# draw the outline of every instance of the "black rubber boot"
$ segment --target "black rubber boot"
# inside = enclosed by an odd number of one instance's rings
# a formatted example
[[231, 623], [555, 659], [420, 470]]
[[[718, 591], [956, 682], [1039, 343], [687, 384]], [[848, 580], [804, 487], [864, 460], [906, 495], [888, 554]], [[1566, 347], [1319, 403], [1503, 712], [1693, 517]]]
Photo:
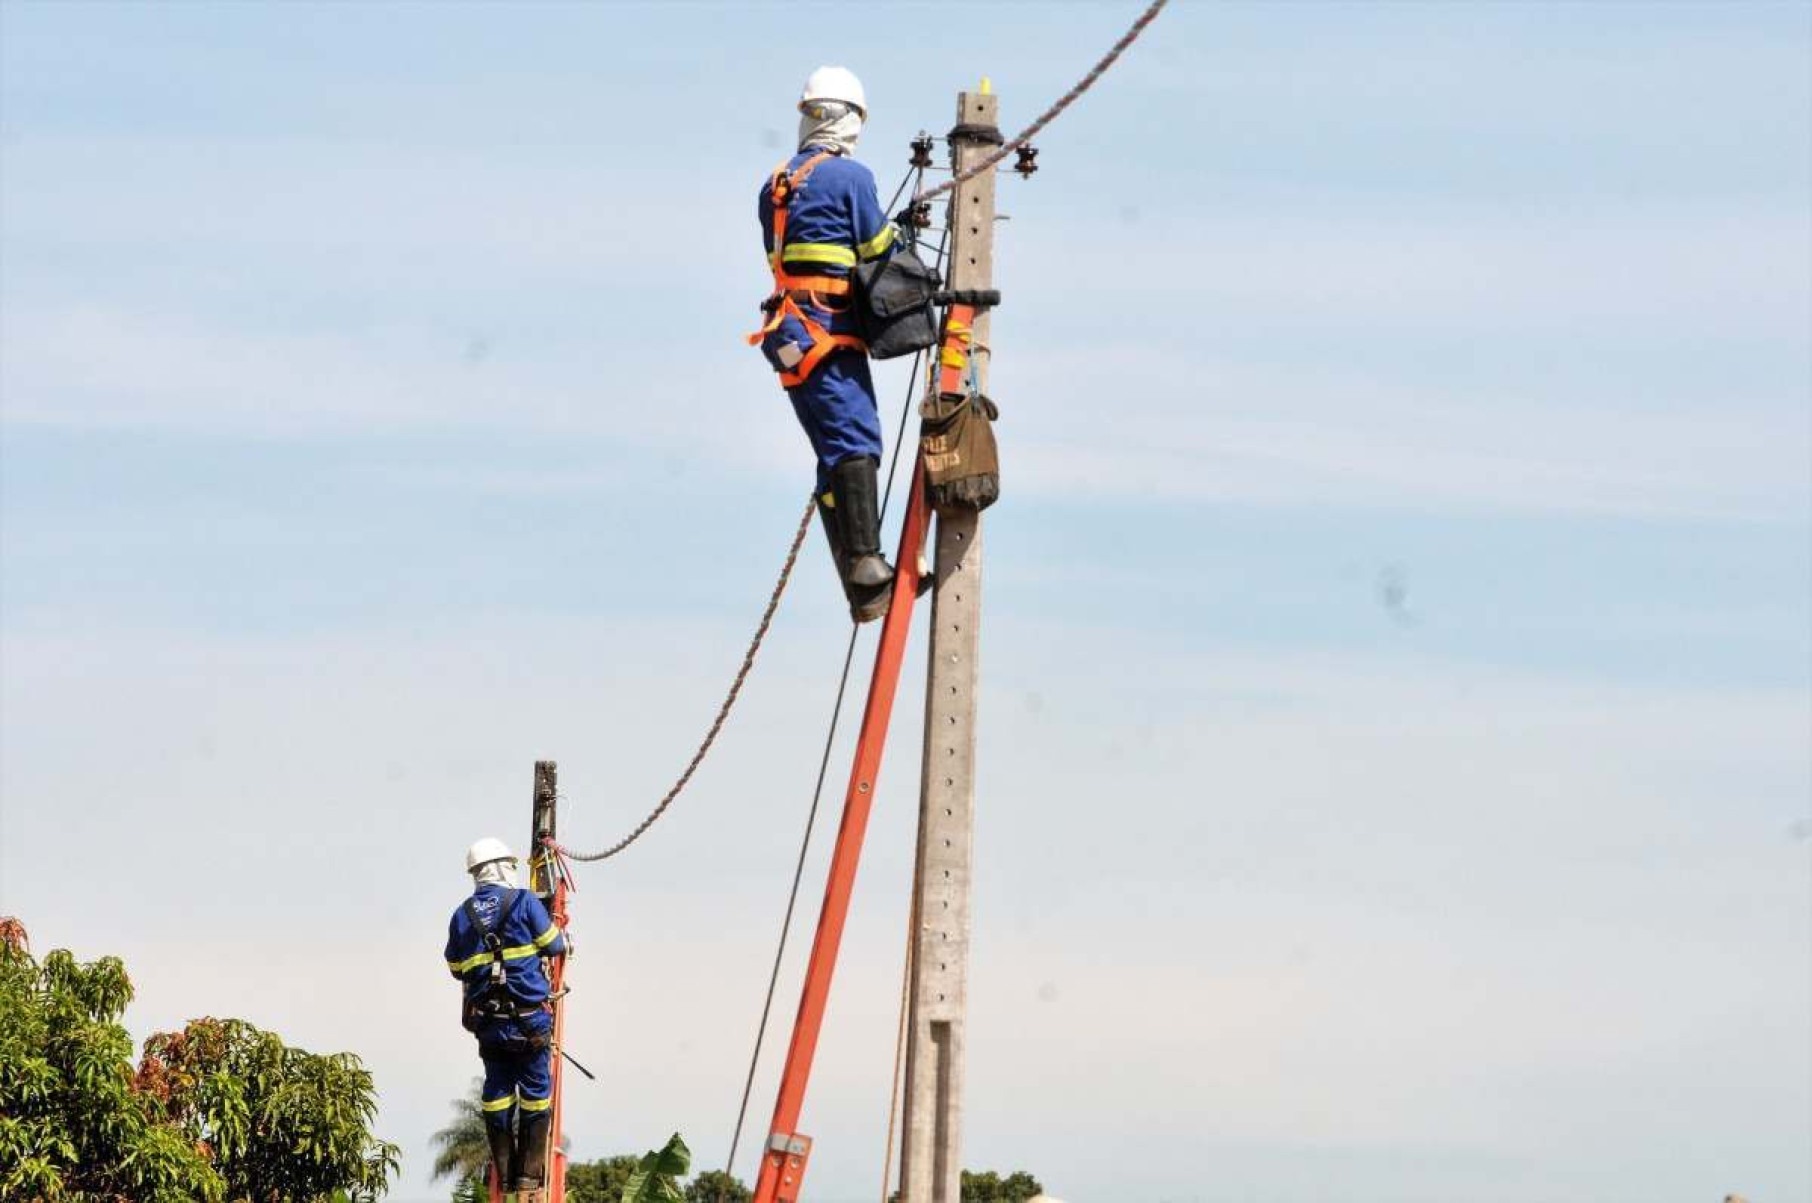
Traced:
[[549, 1112], [529, 1113], [521, 1114], [518, 1143], [520, 1162], [514, 1185], [518, 1195], [518, 1203], [540, 1203], [542, 1190], [546, 1177], [550, 1116]]
[[857, 456], [839, 463], [832, 471], [832, 480], [843, 541], [850, 563], [847, 579], [856, 588], [870, 590], [892, 582], [894, 570], [881, 554], [876, 461], [865, 456]]
[[891, 569], [888, 582], [876, 587], [863, 587], [853, 584], [850, 579], [851, 558], [844, 541], [843, 524], [835, 506], [821, 495], [818, 500], [818, 512], [850, 610], [852, 619], [859, 623], [871, 621], [884, 615], [888, 611], [891, 599]]
[[830, 493], [820, 493], [817, 497], [817, 508], [821, 526], [825, 534], [840, 582], [847, 583], [847, 551], [843, 541], [840, 521]]
[[501, 1192], [508, 1192], [513, 1181], [515, 1153], [515, 1142], [510, 1129], [487, 1124], [486, 1130], [491, 1156], [491, 1174]]

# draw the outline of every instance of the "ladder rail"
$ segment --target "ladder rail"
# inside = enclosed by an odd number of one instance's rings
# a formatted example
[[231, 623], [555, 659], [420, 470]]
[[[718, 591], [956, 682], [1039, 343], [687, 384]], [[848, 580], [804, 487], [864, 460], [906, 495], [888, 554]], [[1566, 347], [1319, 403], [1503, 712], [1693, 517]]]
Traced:
[[789, 1203], [797, 1198], [811, 1143], [797, 1129], [849, 907], [900, 676], [920, 577], [920, 557], [929, 523], [929, 508], [924, 489], [922, 458], [916, 456], [898, 552], [891, 604], [883, 624], [844, 804], [844, 810], [830, 864], [824, 900], [801, 993], [801, 997], [752, 1203]]

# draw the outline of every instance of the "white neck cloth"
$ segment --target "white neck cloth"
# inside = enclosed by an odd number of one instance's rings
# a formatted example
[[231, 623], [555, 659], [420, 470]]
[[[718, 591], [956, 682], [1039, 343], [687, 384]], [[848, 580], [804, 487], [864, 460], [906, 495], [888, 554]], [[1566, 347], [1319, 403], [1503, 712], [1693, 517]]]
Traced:
[[863, 126], [863, 118], [859, 111], [851, 109], [831, 118], [814, 118], [808, 113], [802, 113], [799, 125], [798, 147], [802, 150], [809, 146], [818, 146], [846, 155], [853, 154]]
[[481, 865], [472, 871], [475, 887], [489, 884], [516, 888], [516, 862], [512, 860], [494, 860]]

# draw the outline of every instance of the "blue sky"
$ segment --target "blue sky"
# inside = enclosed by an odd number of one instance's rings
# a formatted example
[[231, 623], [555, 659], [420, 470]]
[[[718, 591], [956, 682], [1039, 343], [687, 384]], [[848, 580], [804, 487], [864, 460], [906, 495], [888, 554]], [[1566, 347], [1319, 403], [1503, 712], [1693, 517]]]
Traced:
[[[1038, 176], [1001, 180], [995, 374], [1007, 493], [989, 519], [967, 1162], [1032, 1169], [1069, 1201], [1791, 1200], [1812, 1189], [1812, 10], [1802, 3], [1177, 3], [1101, 85], [1044, 135]], [[856, 68], [874, 107], [861, 152], [891, 192], [914, 132], [948, 127], [957, 90], [991, 74], [1011, 126], [1059, 94], [1134, 15], [1123, 3], [975, 5], [927, 5], [7, 3], [0, 13], [0, 898], [44, 946], [127, 958], [139, 1035], [204, 1012], [244, 1015], [310, 1047], [359, 1050], [384, 1089], [382, 1128], [410, 1157], [398, 1200], [427, 1199], [425, 1140], [476, 1066], [435, 959], [472, 837], [521, 838], [533, 759], [560, 759], [573, 843], [602, 846], [634, 822], [682, 766], [735, 665], [810, 483], [803, 437], [743, 334], [764, 289], [753, 190], [790, 139], [794, 89], [820, 61]], [[581, 876], [572, 1046], [603, 1078], [570, 1095], [578, 1156], [650, 1147], [677, 1126], [709, 1165], [723, 1155], [846, 629], [816, 535], [743, 704], [692, 791], [633, 854]], [[807, 1116], [814, 1198], [858, 1200], [878, 1184], [913, 818], [917, 707], [900, 712]], [[880, 367], [889, 429], [907, 388], [901, 366]], [[755, 1127], [772, 1099], [773, 1055], [756, 1085]]]

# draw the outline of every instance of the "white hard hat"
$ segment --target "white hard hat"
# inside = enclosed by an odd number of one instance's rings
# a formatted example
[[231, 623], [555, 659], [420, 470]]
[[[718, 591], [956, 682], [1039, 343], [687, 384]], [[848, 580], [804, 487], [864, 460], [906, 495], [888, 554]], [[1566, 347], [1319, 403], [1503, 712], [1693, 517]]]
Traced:
[[484, 837], [473, 843], [466, 854], [466, 868], [469, 873], [487, 863], [502, 860], [516, 861], [515, 855], [503, 841], [494, 837]]
[[813, 101], [839, 101], [854, 107], [866, 119], [867, 107], [863, 85], [853, 72], [841, 66], [823, 66], [812, 72], [803, 86], [798, 107], [802, 113]]

